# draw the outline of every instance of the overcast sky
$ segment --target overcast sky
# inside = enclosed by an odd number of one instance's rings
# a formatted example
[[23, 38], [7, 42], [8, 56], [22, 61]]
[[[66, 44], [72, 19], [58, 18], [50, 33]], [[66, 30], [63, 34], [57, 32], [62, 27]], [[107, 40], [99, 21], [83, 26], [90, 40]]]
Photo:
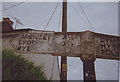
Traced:
[[[90, 22], [92, 25], [92, 27], [91, 28], [85, 17], [80, 7], [78, 2], [70, 2], [72, 3], [68, 3], [68, 31], [74, 32], [78, 32], [88, 30], [94, 31], [92, 29], [96, 32], [113, 35], [118, 35], [118, 3], [116, 2], [82, 2], [81, 5], [82, 5], [85, 12], [88, 17]], [[10, 16], [17, 18], [20, 22], [24, 24], [24, 26], [18, 25], [17, 24], [17, 28], [21, 29], [24, 28], [29, 28], [43, 30], [47, 22], [51, 15], [54, 10], [57, 3], [53, 2], [45, 2], [47, 3], [41, 2], [27, 2], [15, 7], [9, 9], [2, 12], [3, 17], [7, 17], [8, 15], [11, 19], [11, 20], [15, 22], [16, 21], [12, 18]], [[118, 78], [118, 61], [112, 60], [97, 59], [95, 62], [95, 68], [97, 80], [117, 80]], [[68, 80], [82, 80], [83, 78], [83, 68], [82, 61], [79, 59], [81, 58], [68, 58]], [[58, 7], [46, 30], [57, 31], [58, 31], [59, 22], [62, 3], [59, 3]], [[2, 9], [4, 9], [17, 3], [18, 2], [4, 2], [2, 5]], [[61, 30], [61, 24], [60, 26], [60, 32]]]

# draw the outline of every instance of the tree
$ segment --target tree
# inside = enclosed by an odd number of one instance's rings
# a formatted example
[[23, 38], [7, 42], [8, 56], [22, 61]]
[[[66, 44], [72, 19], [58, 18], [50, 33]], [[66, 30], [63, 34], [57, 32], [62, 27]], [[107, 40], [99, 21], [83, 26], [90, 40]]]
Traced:
[[42, 65], [38, 66], [33, 66], [35, 65], [31, 62], [29, 62], [24, 58], [20, 56], [22, 55], [17, 55], [17, 54], [10, 50], [3, 50], [2, 53], [2, 79], [5, 80], [44, 80], [48, 81], [47, 80], [46, 76], [43, 70], [43, 66]]

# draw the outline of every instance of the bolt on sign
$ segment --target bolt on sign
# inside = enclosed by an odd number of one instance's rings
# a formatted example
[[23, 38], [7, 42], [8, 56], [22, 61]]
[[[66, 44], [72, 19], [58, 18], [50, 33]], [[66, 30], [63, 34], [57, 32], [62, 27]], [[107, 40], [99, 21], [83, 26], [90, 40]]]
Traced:
[[[80, 57], [80, 55], [85, 54], [89, 54], [89, 56], [94, 56], [98, 58], [109, 59], [119, 59], [119, 53], [120, 41], [120, 37], [118, 36], [114, 36], [101, 34], [88, 31], [84, 31], [86, 32], [73, 32], [63, 33], [59, 32], [51, 33], [48, 32], [44, 33], [22, 33], [16, 36], [12, 39], [11, 38], [10, 43], [14, 50], [16, 50], [16, 52], [25, 53], [29, 53], [46, 54], [51, 54], [55, 56], [65, 56], [76, 57]], [[12, 34], [11, 36], [13, 36]], [[4, 34], [3, 35], [4, 37]]]

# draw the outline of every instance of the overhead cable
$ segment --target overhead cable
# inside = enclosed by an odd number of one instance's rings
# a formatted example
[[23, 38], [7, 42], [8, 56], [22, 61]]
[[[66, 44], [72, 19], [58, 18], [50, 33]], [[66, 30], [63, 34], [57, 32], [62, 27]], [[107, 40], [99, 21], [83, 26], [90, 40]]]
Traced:
[[[58, 24], [58, 32], [60, 32], [60, 27], [62, 14], [62, 10], [63, 6], [61, 4], [60, 14]], [[61, 74], [59, 64], [59, 57], [57, 55], [57, 62], [59, 74], [59, 78]]]
[[60, 31], [60, 27], [62, 14], [62, 6], [61, 6], [59, 19], [58, 26], [58, 33]]
[[[17, 6], [26, 2], [27, 0], [23, 2], [21, 2], [16, 4], [6, 8], [2, 10], [3, 12], [4, 11]], [[2, 11], [0, 11], [0, 12], [1, 12]]]
[[[115, 65], [113, 61], [111, 61], [113, 65], [117, 72], [118, 71], [119, 71], [118, 67]], [[118, 62], [118, 64], [119, 64], [119, 63]]]
[[49, 24], [56, 10], [58, 6], [59, 2], [57, 2], [57, 4], [54, 10], [47, 23], [44, 28], [43, 33]]
[[50, 79], [51, 81], [53, 79], [53, 75], [55, 62], [55, 55], [54, 57], [52, 69], [52, 73]]
[[87, 20], [93, 31], [94, 31], [93, 27], [90, 21], [89, 20], [89, 19], [86, 14], [83, 8], [83, 7], [79, 1], [78, 3], [80, 8], [82, 9], [83, 13], [85, 16]]
[[83, 17], [82, 19], [82, 17], [78, 11], [72, 6], [73, 5], [69, 3], [69, 4], [71, 7], [76, 13], [84, 22], [88, 27], [90, 27], [88, 23], [86, 21], [86, 19], [85, 21]]

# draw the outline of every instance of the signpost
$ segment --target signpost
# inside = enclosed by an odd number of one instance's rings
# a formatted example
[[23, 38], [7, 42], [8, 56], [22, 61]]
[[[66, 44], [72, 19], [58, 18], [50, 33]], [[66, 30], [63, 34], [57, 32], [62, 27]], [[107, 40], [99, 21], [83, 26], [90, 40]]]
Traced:
[[[120, 47], [120, 37], [118, 36], [107, 35], [93, 32], [89, 31], [85, 31], [83, 32], [66, 32], [68, 33], [60, 32], [45, 32], [41, 33], [37, 32], [24, 32], [8, 34], [2, 34], [2, 38], [5, 39], [8, 37], [9, 38], [8, 41], [12, 49], [20, 53], [25, 53], [42, 54], [50, 54], [54, 56], [75, 57], [80, 57], [83, 63], [84, 77], [84, 79], [85, 81], [90, 80], [94, 80], [94, 82], [96, 82], [96, 77], [94, 67], [94, 62], [96, 59], [97, 58], [108, 59], [119, 60], [119, 56], [120, 52], [119, 53]], [[64, 74], [61, 78], [64, 80], [67, 78], [67, 75], [66, 76], [67, 70], [67, 64], [62, 63], [62, 70]], [[7, 45], [2, 45], [5, 47], [7, 47]], [[63, 60], [63, 61], [67, 62], [64, 60]], [[64, 77], [65, 75], [66, 77]]]
[[[89, 54], [89, 56], [93, 56], [97, 58], [108, 59], [112, 59], [117, 60], [119, 59], [119, 55], [120, 37], [118, 36], [114, 36], [101, 34], [88, 31], [84, 31], [86, 32], [71, 32], [63, 33], [59, 32], [51, 33], [21, 33], [16, 35], [10, 35], [9, 33], [9, 36], [14, 37], [9, 41], [11, 45], [16, 52], [25, 53], [30, 53], [47, 54], [51, 54], [55, 56], [60, 56], [79, 57], [83, 54]], [[3, 37], [8, 36], [3, 34]]]
[[[42, 54], [50, 54], [54, 56], [62, 56], [63, 58], [62, 64], [62, 68], [61, 68], [63, 72], [61, 72], [61, 80], [67, 80], [67, 62], [66, 58], [69, 56], [70, 57], [80, 57], [83, 63], [84, 77], [85, 82], [88, 80], [94, 80], [94, 82], [96, 82], [96, 77], [95, 73], [94, 62], [96, 59], [97, 58], [108, 59], [119, 60], [119, 56], [120, 52], [119, 53], [120, 47], [120, 37], [118, 36], [107, 35], [93, 32], [89, 31], [86, 31], [82, 32], [66, 32], [68, 33], [61, 32], [49, 33], [51, 32], [40, 33], [30, 32], [24, 33], [26, 32], [21, 32], [17, 34], [16, 33], [5, 35], [7, 34], [2, 34], [3, 38], [6, 37], [13, 37], [9, 41], [10, 44], [15, 51], [21, 53], [25, 53]], [[64, 58], [65, 56], [65, 60]]]

